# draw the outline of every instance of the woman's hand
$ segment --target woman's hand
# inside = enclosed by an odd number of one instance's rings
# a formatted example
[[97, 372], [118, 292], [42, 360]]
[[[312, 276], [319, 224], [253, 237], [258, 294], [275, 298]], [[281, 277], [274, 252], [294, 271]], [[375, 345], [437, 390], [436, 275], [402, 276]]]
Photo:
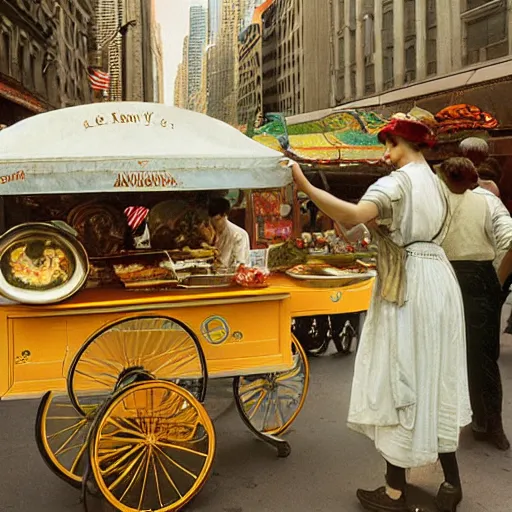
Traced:
[[312, 186], [304, 174], [300, 166], [295, 161], [292, 166], [292, 173], [294, 181], [300, 191], [307, 192], [308, 188]]
[[298, 190], [302, 191], [307, 193], [307, 192], [311, 185], [301, 169], [300, 165], [296, 162], [288, 158], [283, 158], [281, 161], [284, 167], [291, 167], [292, 171], [293, 180], [296, 185]]

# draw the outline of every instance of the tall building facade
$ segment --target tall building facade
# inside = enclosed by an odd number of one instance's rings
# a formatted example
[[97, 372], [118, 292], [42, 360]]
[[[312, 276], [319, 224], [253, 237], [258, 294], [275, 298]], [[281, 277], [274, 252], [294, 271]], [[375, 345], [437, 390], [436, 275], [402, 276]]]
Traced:
[[[111, 81], [107, 97], [110, 101], [121, 101], [123, 97], [124, 70], [123, 59], [124, 36], [121, 34], [129, 27], [124, 27], [124, 0], [96, 0], [93, 23], [92, 24], [92, 38], [90, 46], [91, 51], [90, 56], [91, 65], [109, 73]], [[96, 99], [100, 101], [101, 95], [96, 93]]]
[[262, 14], [262, 55], [263, 107], [264, 112], [281, 112], [287, 115], [294, 115], [313, 110], [327, 108], [329, 104], [330, 48], [330, 0], [275, 0]]
[[[267, 9], [273, 4], [275, 0], [266, 0], [258, 4], [252, 12], [251, 22], [241, 33], [239, 39], [239, 61], [238, 108], [238, 125], [244, 126], [250, 123], [254, 123], [263, 112], [263, 27], [262, 18]], [[270, 63], [267, 60], [267, 68]]]
[[161, 25], [157, 22], [156, 15], [156, 4], [155, 0], [152, 0], [152, 9], [151, 13], [152, 17], [151, 28], [151, 46], [152, 60], [153, 82], [153, 102], [164, 103], [164, 71], [163, 48]]
[[217, 36], [219, 32], [221, 23], [222, 7], [222, 0], [208, 0], [208, 44], [210, 45], [215, 43]]
[[209, 47], [206, 64], [208, 76], [207, 81], [207, 113], [211, 116], [233, 125], [237, 124], [238, 64], [238, 38], [240, 23], [240, 16], [241, 2], [237, 0], [222, 0], [220, 26], [219, 31], [213, 45]]
[[178, 67], [178, 69], [175, 81], [174, 92], [174, 103], [177, 107], [186, 109], [188, 106], [188, 97], [189, 99], [188, 90], [188, 46], [189, 36], [185, 36], [183, 43], [182, 54], [182, 60]]
[[184, 80], [184, 67], [183, 63], [180, 63], [177, 70], [174, 87], [174, 106], [181, 108], [186, 108], [186, 101], [184, 100], [183, 87], [182, 85]]
[[[410, 89], [403, 95], [416, 94], [410, 87], [467, 70], [485, 66], [511, 57], [512, 51], [512, 3], [500, 0], [453, 0], [446, 2], [439, 0], [334, 0], [333, 5], [331, 35], [334, 42], [331, 53], [333, 57], [332, 92], [331, 105], [337, 105], [360, 99], [380, 95], [389, 91]], [[453, 85], [445, 81], [427, 92], [447, 90]], [[490, 72], [494, 79], [501, 71]]]
[[203, 53], [206, 46], [207, 34], [207, 11], [202, 5], [194, 5], [190, 7], [189, 16], [189, 29], [188, 52], [188, 93], [189, 99], [200, 92], [202, 81], [203, 59]]
[[93, 0], [54, 0], [26, 1], [0, 0], [0, 125], [9, 125], [28, 116], [51, 109], [75, 105], [88, 102], [92, 99], [87, 76], [88, 56], [88, 29], [93, 13]]
[[95, 0], [95, 7], [90, 56], [91, 64], [109, 73], [111, 77], [110, 89], [106, 98], [97, 94], [96, 100], [124, 101], [161, 101], [155, 96], [162, 88], [159, 82], [163, 79], [158, 60], [161, 54], [159, 47], [158, 28], [154, 14], [154, 2], [145, 0]]

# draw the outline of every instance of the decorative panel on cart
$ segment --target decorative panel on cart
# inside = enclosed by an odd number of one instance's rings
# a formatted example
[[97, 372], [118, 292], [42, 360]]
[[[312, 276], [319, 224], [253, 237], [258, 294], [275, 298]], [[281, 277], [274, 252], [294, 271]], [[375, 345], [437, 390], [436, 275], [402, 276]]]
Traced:
[[[198, 342], [208, 363], [207, 368], [209, 375], [217, 377], [259, 373], [291, 367], [290, 338], [290, 300], [288, 295], [275, 293], [258, 296], [239, 297], [160, 304], [150, 304], [133, 307], [112, 308], [98, 308], [56, 311], [40, 309], [11, 311], [2, 330], [7, 333], [8, 349], [15, 357], [9, 358], [11, 368], [0, 377], [0, 396], [9, 395], [21, 396], [39, 394], [48, 389], [64, 389], [66, 376], [75, 355], [85, 342], [103, 329], [100, 347], [90, 354], [96, 364], [108, 364], [108, 360], [118, 356], [117, 352], [124, 351], [127, 365], [137, 366], [139, 358], [155, 357], [155, 361], [166, 350], [183, 350], [187, 339]], [[135, 319], [151, 317], [168, 319], [175, 327], [155, 325], [155, 333], [148, 336], [137, 334], [137, 324], [119, 333], [115, 325], [109, 330], [109, 326], [127, 319]], [[180, 368], [180, 374], [187, 372], [194, 378], [193, 364], [186, 368]]]

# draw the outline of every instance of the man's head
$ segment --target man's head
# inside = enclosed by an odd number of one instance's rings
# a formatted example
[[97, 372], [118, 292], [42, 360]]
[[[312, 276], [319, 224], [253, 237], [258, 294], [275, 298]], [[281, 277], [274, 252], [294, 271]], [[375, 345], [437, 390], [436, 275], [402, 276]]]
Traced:
[[435, 168], [438, 174], [452, 192], [458, 194], [462, 194], [468, 190], [475, 188], [478, 182], [478, 175], [475, 166], [468, 158], [460, 157], [454, 157], [446, 160], [441, 164]]
[[481, 165], [489, 156], [489, 146], [485, 140], [477, 137], [470, 137], [465, 139], [461, 142], [459, 146], [460, 150], [462, 156], [471, 160], [473, 164], [477, 167]]
[[216, 231], [222, 231], [226, 225], [231, 208], [229, 200], [222, 198], [213, 198], [209, 203], [208, 209], [208, 213], [212, 223]]
[[489, 157], [479, 166], [477, 170], [480, 178], [484, 180], [491, 180], [498, 184], [500, 183], [502, 176], [502, 171], [501, 167], [499, 163], [495, 158]]

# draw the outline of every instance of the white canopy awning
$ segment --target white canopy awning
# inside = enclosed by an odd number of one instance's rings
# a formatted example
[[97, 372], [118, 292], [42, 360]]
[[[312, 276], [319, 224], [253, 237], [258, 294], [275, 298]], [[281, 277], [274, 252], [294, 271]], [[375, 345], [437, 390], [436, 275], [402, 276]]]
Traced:
[[279, 165], [281, 154], [250, 139], [233, 127], [205, 115], [160, 104], [130, 102], [114, 103], [107, 102], [63, 109], [41, 114], [22, 121], [0, 132], [0, 195], [105, 192], [164, 191], [269, 188], [285, 186], [291, 182], [291, 172]]

